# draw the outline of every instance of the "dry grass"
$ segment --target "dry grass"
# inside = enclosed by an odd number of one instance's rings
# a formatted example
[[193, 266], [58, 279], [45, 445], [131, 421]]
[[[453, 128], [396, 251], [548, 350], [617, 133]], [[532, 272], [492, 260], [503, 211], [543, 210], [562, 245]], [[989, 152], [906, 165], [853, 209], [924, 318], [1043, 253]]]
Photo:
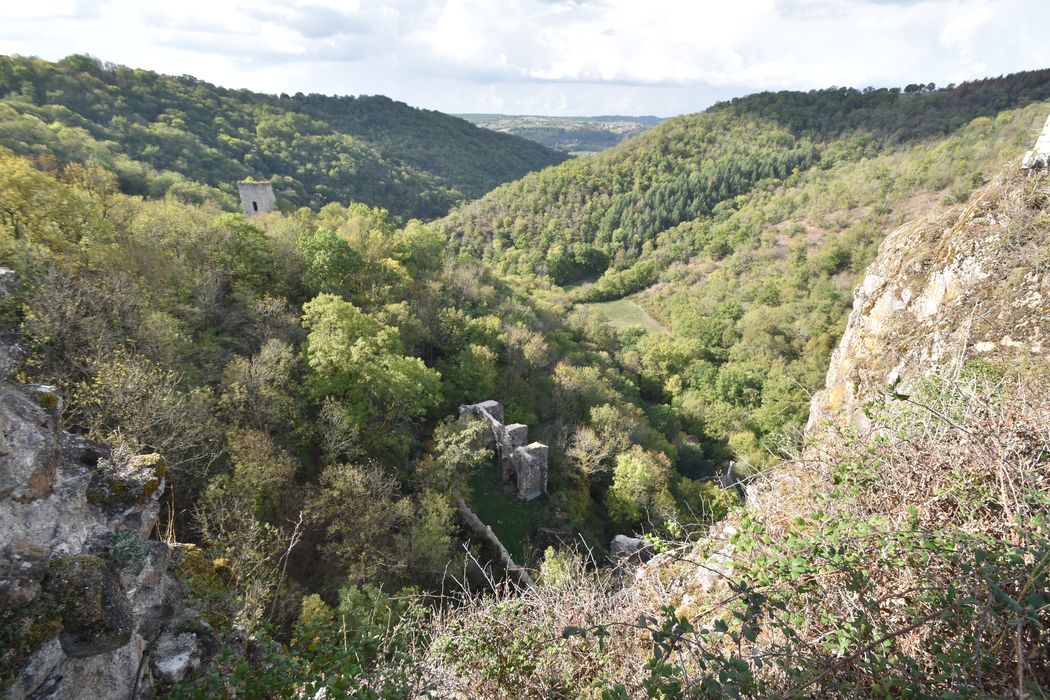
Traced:
[[[449, 684], [448, 695], [478, 698], [595, 698], [620, 683], [628, 697], [717, 697], [732, 690], [744, 697], [893, 697], [903, 695], [950, 697], [1043, 697], [1050, 687], [1050, 591], [1044, 600], [1050, 551], [1050, 366], [1043, 360], [1012, 363], [1005, 375], [986, 363], [955, 378], [930, 380], [908, 396], [895, 398], [873, 411], [874, 433], [864, 436], [841, 435], [808, 452], [805, 460], [782, 464], [774, 478], [755, 488], [752, 508], [715, 530], [714, 538], [668, 551], [635, 572], [598, 570], [576, 556], [557, 578], [526, 593], [499, 586], [495, 595], [472, 596], [439, 615], [428, 660]], [[677, 605], [677, 618], [693, 625], [674, 642], [663, 672], [679, 685], [654, 686], [651, 653], [670, 604]], [[714, 633], [715, 620], [725, 621], [728, 632]], [[563, 629], [590, 631], [562, 636]]]

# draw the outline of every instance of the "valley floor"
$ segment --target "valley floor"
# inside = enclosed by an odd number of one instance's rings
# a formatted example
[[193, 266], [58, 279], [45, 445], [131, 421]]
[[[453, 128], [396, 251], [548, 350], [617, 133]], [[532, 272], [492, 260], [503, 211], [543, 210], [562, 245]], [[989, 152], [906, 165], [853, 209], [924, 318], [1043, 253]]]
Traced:
[[606, 321], [616, 329], [621, 330], [640, 325], [645, 331], [652, 333], [668, 333], [667, 329], [640, 305], [629, 298], [624, 298], [606, 302], [598, 302], [582, 305], [600, 313]]

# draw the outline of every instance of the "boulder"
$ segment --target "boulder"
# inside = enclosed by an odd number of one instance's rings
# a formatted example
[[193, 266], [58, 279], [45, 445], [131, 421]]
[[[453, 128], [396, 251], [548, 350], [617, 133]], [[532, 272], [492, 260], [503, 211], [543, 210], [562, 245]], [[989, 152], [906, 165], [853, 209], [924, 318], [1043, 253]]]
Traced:
[[165, 633], [158, 640], [152, 655], [152, 669], [157, 676], [166, 683], [171, 684], [182, 681], [188, 674], [199, 666], [202, 660], [201, 645], [196, 634], [191, 631], [178, 634]]
[[51, 492], [59, 457], [61, 426], [60, 414], [61, 406], [53, 387], [31, 386], [18, 386], [7, 383], [0, 385], [0, 486], [0, 499], [10, 499], [20, 502], [28, 502], [42, 498]]
[[7, 379], [15, 375], [20, 368], [25, 357], [25, 349], [18, 343], [14, 334], [6, 333], [0, 333], [0, 379]]
[[[19, 344], [16, 333], [0, 331], [0, 379], [6, 379], [12, 377], [20, 368], [25, 355], [24, 348]], [[0, 267], [0, 326], [10, 326], [9, 322], [16, 311], [18, 300], [15, 294], [20, 286], [16, 275], [11, 269]]]
[[163, 458], [158, 454], [128, 456], [116, 455], [112, 458], [100, 461], [90, 480], [87, 493], [88, 502], [100, 508], [108, 514], [115, 515], [142, 508], [150, 498], [157, 494], [163, 483], [166, 468]]
[[655, 555], [655, 551], [651, 544], [645, 539], [631, 537], [621, 534], [613, 538], [610, 547], [610, 556], [617, 564], [639, 564], [649, 560]]

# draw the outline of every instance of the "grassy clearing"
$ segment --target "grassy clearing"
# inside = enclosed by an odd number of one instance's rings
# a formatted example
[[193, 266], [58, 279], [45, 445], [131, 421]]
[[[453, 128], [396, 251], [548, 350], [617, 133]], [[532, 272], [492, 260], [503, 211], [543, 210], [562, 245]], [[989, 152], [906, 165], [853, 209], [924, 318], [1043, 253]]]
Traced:
[[610, 325], [620, 330], [636, 326], [640, 326], [649, 333], [663, 334], [668, 331], [640, 305], [628, 298], [624, 298], [612, 301], [591, 303], [582, 306], [598, 311]]
[[471, 495], [468, 499], [470, 506], [481, 520], [492, 529], [517, 563], [522, 564], [526, 546], [539, 527], [545, 526], [550, 522], [549, 497], [543, 496], [531, 502], [521, 502], [501, 483], [498, 464], [494, 461], [475, 471], [469, 481]]

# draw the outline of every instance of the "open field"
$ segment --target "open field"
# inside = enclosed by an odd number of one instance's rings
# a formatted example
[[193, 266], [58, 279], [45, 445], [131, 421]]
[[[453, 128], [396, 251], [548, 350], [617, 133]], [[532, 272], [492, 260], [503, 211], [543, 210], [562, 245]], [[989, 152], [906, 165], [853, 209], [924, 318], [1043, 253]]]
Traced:
[[624, 298], [612, 301], [591, 303], [583, 305], [600, 312], [610, 325], [620, 330], [635, 326], [640, 326], [649, 333], [664, 333], [668, 331], [640, 305], [628, 298]]

